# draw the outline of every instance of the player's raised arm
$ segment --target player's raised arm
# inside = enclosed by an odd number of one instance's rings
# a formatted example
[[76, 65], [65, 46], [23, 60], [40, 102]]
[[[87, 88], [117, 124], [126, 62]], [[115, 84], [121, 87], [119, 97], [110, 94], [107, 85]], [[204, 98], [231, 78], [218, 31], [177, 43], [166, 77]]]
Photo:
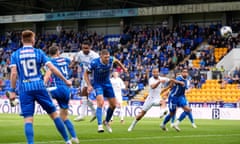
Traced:
[[78, 63], [77, 58], [77, 53], [73, 58], [70, 65], [68, 66], [71, 68], [75, 67]]
[[154, 79], [149, 79], [149, 84], [152, 89], [154, 89], [158, 87], [160, 83], [164, 83], [169, 79], [161, 78], [159, 76], [159, 72], [158, 68], [153, 68], [152, 72]]
[[124, 72], [128, 72], [128, 69], [126, 68], [125, 67], [119, 60], [114, 57], [114, 63], [118, 64], [123, 70]]
[[170, 82], [168, 86], [162, 89], [161, 94], [159, 95], [164, 95], [167, 91], [173, 87], [174, 82], [171, 80], [170, 81]]
[[181, 84], [179, 85], [183, 86], [186, 84], [182, 81], [180, 81], [176, 79], [177, 80], [173, 79], [172, 78], [172, 82], [176, 84]]

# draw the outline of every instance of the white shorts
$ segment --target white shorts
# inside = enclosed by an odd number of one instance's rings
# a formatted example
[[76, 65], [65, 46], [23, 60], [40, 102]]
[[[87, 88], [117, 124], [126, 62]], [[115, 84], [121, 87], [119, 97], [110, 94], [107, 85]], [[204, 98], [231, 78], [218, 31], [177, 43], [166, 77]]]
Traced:
[[87, 84], [85, 80], [83, 78], [81, 81], [81, 85], [80, 86], [82, 90], [84, 87], [87, 87]]
[[118, 103], [122, 104], [122, 94], [120, 93], [115, 93], [115, 96], [117, 100], [117, 104]]
[[142, 110], [146, 112], [153, 106], [160, 106], [160, 103], [161, 99], [159, 99], [153, 98], [148, 96], [144, 103], [142, 107]]

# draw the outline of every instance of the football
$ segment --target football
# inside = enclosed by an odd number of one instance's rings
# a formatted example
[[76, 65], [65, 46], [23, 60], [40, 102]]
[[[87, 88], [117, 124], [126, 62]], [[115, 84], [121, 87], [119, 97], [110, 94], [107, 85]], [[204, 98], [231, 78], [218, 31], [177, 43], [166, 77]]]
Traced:
[[222, 28], [221, 26], [220, 33], [223, 38], [230, 38], [228, 37], [232, 36], [232, 30], [230, 26], [223, 26]]

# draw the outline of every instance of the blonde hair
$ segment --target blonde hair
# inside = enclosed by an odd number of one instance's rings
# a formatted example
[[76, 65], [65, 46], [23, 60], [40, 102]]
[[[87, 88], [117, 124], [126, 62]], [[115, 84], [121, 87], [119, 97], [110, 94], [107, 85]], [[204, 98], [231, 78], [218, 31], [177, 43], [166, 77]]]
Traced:
[[32, 43], [35, 37], [35, 33], [30, 30], [24, 30], [22, 33], [22, 42], [25, 43]]

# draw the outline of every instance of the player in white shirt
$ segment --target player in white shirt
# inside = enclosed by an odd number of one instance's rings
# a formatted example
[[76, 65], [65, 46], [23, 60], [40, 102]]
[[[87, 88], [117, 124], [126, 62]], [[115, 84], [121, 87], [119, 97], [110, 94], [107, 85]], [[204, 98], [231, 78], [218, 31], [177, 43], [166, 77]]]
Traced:
[[[159, 72], [158, 68], [154, 68], [152, 71], [152, 75], [153, 75], [149, 80], [149, 85], [150, 87], [149, 94], [142, 107], [142, 110], [139, 115], [137, 115], [128, 129], [129, 132], [133, 130], [138, 121], [141, 120], [141, 119], [152, 106], [160, 106], [163, 104], [161, 103], [165, 103], [165, 100], [162, 100], [160, 96], [161, 90], [164, 84], [169, 81], [169, 78], [165, 77], [163, 77], [159, 76]], [[164, 114], [166, 114], [167, 108], [162, 109], [161, 107], [160, 107], [161, 115]]]
[[[113, 87], [113, 88], [115, 95], [115, 96], [117, 100], [117, 104], [120, 108], [120, 115], [121, 123], [125, 122], [124, 121], [124, 108], [122, 104], [122, 89], [125, 89], [125, 85], [123, 81], [119, 76], [118, 72], [113, 72], [113, 76], [110, 80]], [[113, 118], [112, 119], [113, 121]]]
[[[86, 40], [82, 42], [82, 50], [81, 50], [76, 54], [74, 58], [71, 66], [78, 64], [81, 66], [83, 71], [85, 71], [88, 67], [88, 66], [92, 60], [99, 57], [99, 54], [98, 54], [92, 50], [91, 49], [90, 42]], [[80, 115], [73, 120], [78, 121], [84, 120], [84, 119], [86, 115], [87, 110], [87, 106], [89, 106], [93, 115], [92, 119], [90, 120], [92, 121], [96, 119], [95, 112], [96, 114], [96, 111], [91, 100], [88, 99], [87, 85], [84, 79], [82, 77], [81, 84], [81, 94], [80, 94], [82, 97], [82, 105], [80, 109]]]

